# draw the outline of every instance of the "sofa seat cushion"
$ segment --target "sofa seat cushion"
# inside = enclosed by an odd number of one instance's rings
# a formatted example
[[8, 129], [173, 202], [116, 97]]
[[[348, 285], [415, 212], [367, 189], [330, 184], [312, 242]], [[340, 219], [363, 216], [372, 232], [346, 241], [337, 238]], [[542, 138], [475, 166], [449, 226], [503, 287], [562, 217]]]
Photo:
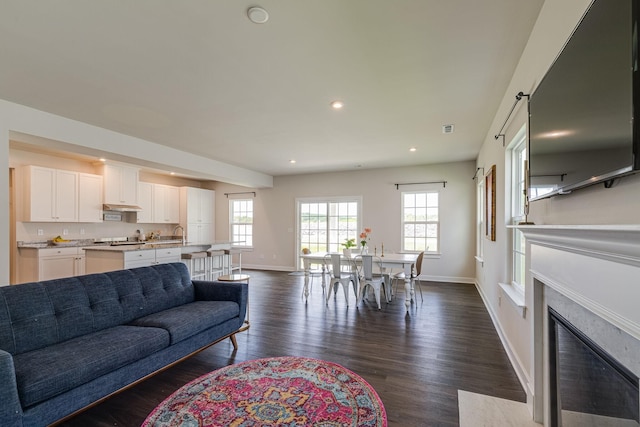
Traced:
[[81, 385], [169, 346], [169, 335], [165, 329], [145, 328], [123, 325], [110, 328], [79, 337], [40, 349], [14, 356], [14, 362], [19, 395], [23, 407], [26, 408]]
[[182, 341], [207, 329], [218, 325], [228, 320], [239, 316], [239, 305], [231, 301], [198, 301], [172, 308], [137, 319], [130, 323], [130, 325], [162, 328], [168, 331], [170, 335], [172, 344]]

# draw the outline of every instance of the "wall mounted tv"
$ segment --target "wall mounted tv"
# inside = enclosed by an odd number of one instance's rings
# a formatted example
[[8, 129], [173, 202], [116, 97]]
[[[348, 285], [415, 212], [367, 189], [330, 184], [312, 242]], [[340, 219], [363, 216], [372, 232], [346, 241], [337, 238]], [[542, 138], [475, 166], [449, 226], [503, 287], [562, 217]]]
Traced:
[[529, 97], [529, 200], [536, 200], [570, 192], [586, 186], [601, 183], [608, 187], [615, 183], [615, 179], [640, 171], [640, 135], [634, 113], [640, 109], [640, 77], [638, 69], [638, 17], [640, 0], [595, 0], [536, 89]]

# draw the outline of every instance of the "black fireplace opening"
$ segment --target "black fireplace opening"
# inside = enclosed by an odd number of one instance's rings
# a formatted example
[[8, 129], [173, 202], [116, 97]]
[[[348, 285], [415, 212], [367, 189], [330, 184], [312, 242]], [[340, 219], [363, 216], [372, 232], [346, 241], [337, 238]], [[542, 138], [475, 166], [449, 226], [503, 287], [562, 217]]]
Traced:
[[549, 307], [549, 354], [551, 427], [561, 427], [570, 415], [567, 411], [626, 420], [634, 420], [639, 423], [640, 406], [638, 377], [631, 372], [562, 316]]

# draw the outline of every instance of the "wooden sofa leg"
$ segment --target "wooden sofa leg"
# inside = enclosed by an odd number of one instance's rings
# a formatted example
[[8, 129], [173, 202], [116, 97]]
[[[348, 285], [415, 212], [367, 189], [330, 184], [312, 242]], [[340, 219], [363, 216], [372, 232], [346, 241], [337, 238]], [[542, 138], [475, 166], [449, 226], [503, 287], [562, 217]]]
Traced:
[[235, 334], [234, 334], [230, 336], [230, 339], [234, 348], [235, 351], [236, 349], [237, 351], [238, 347], [236, 339]]

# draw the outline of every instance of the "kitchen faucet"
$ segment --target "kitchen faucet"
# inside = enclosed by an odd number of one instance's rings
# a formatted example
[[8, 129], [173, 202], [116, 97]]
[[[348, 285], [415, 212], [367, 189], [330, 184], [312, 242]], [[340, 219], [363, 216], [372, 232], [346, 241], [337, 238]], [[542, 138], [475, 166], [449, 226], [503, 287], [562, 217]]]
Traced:
[[184, 229], [181, 225], [177, 225], [174, 229], [172, 233], [175, 237], [176, 233], [176, 232], [179, 228], [181, 231], [181, 235], [182, 245], [185, 245], [186, 242], [185, 237], [186, 237], [185, 234]]

